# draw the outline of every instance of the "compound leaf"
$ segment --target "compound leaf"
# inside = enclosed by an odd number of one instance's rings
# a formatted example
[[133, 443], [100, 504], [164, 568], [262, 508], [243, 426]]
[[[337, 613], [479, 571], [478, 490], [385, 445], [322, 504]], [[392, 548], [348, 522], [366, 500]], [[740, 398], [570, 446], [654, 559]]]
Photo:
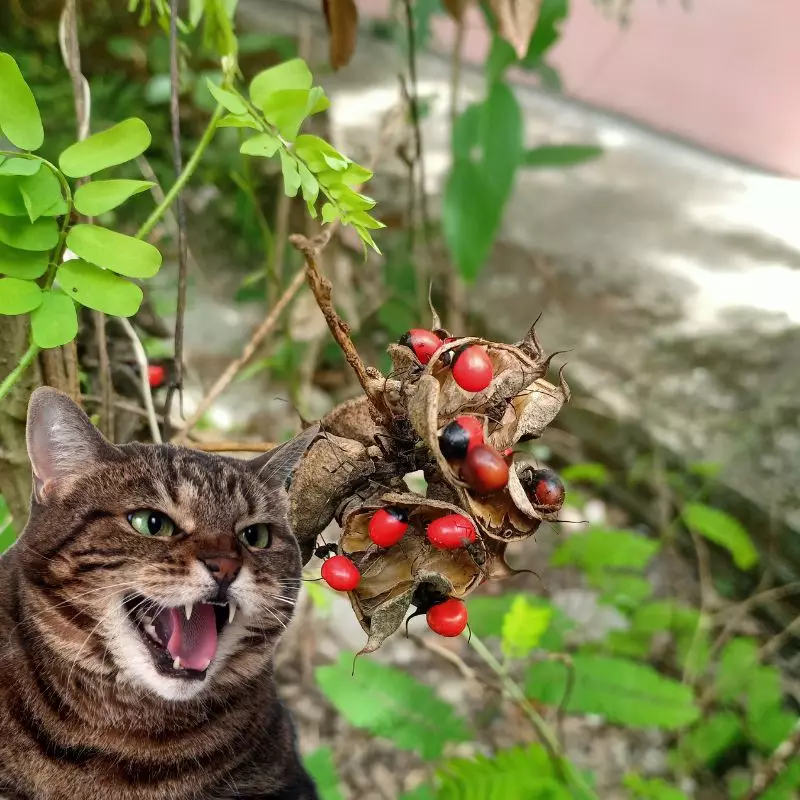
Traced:
[[152, 188], [155, 184], [149, 181], [120, 179], [112, 180], [99, 180], [86, 183], [78, 188], [74, 196], [74, 204], [77, 211], [84, 215], [92, 217], [101, 215], [119, 206], [131, 197]]
[[40, 306], [31, 313], [31, 332], [33, 340], [37, 346], [43, 349], [57, 347], [72, 341], [78, 333], [78, 319], [74, 301], [60, 290], [53, 289], [45, 292]]
[[49, 260], [49, 253], [45, 251], [28, 251], [16, 249], [0, 243], [0, 274], [12, 277], [30, 280], [38, 278], [45, 273]]
[[34, 96], [26, 82], [14, 58], [8, 53], [0, 52], [0, 84], [2, 96], [0, 103], [0, 129], [12, 144], [21, 149], [30, 151], [38, 149], [43, 144], [44, 134], [41, 117]]
[[50, 250], [55, 247], [59, 239], [58, 227], [55, 219], [39, 219], [32, 223], [27, 219], [4, 217], [0, 216], [0, 242], [17, 249], [31, 251], [41, 251]]
[[128, 280], [80, 259], [75, 259], [63, 263], [57, 270], [57, 280], [67, 295], [83, 305], [113, 316], [128, 317], [132, 316], [139, 310], [143, 297], [141, 288]]
[[88, 176], [106, 168], [127, 162], [141, 155], [151, 144], [151, 134], [145, 122], [138, 118], [129, 118], [107, 130], [95, 134], [68, 147], [59, 157], [59, 167], [68, 177], [77, 178]]
[[37, 308], [42, 303], [42, 290], [35, 282], [11, 277], [0, 278], [0, 315], [16, 315], [28, 313]]
[[759, 559], [758, 553], [748, 532], [735, 518], [720, 510], [701, 503], [687, 503], [682, 510], [682, 517], [685, 524], [696, 533], [721, 546], [729, 551], [737, 567], [743, 570], [749, 570], [757, 564]]
[[67, 246], [79, 257], [95, 265], [103, 267], [121, 275], [138, 278], [149, 278], [156, 274], [160, 268], [162, 261], [161, 252], [147, 242], [94, 225], [80, 223], [72, 228], [67, 237]]

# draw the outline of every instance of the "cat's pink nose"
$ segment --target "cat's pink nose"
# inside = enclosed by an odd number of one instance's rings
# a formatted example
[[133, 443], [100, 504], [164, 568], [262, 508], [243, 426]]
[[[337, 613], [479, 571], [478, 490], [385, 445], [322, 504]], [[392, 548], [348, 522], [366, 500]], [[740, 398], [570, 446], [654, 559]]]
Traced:
[[224, 557], [203, 559], [203, 562], [216, 581], [221, 584], [229, 584], [233, 582], [241, 569], [242, 563], [239, 559]]

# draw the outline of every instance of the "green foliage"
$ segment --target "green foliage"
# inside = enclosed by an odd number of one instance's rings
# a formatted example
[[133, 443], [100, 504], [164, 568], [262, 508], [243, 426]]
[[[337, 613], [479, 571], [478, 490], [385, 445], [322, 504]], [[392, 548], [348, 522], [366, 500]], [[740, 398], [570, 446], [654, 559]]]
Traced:
[[687, 503], [684, 507], [681, 515], [684, 522], [691, 530], [726, 549], [730, 552], [737, 567], [744, 570], [752, 569], [760, 559], [750, 536], [737, 520], [720, 510], [701, 503]]
[[687, 796], [681, 791], [669, 785], [660, 779], [646, 779], [635, 773], [630, 773], [625, 776], [623, 783], [625, 787], [631, 791], [631, 800], [688, 800]]
[[107, 168], [123, 164], [136, 158], [144, 153], [151, 143], [151, 134], [145, 122], [138, 118], [131, 118], [117, 124], [107, 130], [96, 133], [69, 147], [59, 157], [59, 167], [65, 175], [71, 178], [80, 178], [92, 175]]
[[543, 635], [548, 629], [552, 616], [552, 609], [545, 607], [537, 607], [527, 601], [525, 597], [517, 594], [514, 598], [510, 608], [503, 619], [502, 634], [502, 649], [506, 658], [523, 658], [529, 655], [534, 649], [538, 647]]
[[118, 207], [132, 196], [150, 189], [156, 184], [149, 181], [122, 179], [113, 179], [88, 182], [80, 186], [76, 191], [74, 197], [75, 208], [78, 212], [87, 216], [99, 216]]
[[8, 277], [0, 279], [0, 314], [9, 315], [18, 315], [30, 312], [37, 308], [42, 303], [42, 292], [39, 286], [32, 281]]
[[632, 531], [594, 528], [586, 532], [573, 535], [562, 541], [554, 552], [551, 561], [551, 566], [562, 566], [573, 565], [590, 572], [602, 569], [622, 569], [639, 570], [644, 568], [660, 548], [659, 542], [647, 538]]
[[25, 81], [19, 68], [13, 57], [6, 53], [0, 53], [0, 87], [2, 87], [2, 102], [0, 102], [0, 130], [11, 143], [22, 150], [33, 151], [41, 147], [44, 140], [44, 133], [41, 118], [33, 94]]
[[423, 785], [412, 791], [403, 794], [398, 800], [436, 800], [436, 795], [430, 787]]
[[332, 750], [328, 747], [322, 747], [307, 755], [303, 760], [305, 767], [315, 782], [321, 800], [343, 800], [343, 796], [339, 788], [340, 782], [333, 759]]
[[526, 748], [518, 747], [497, 752], [490, 757], [478, 755], [471, 759], [456, 759], [445, 763], [436, 773], [441, 786], [436, 795], [437, 800], [533, 800], [569, 800], [574, 797], [556, 774], [554, 766], [547, 753], [541, 745], [535, 744]]
[[610, 478], [608, 470], [606, 466], [600, 463], [589, 462], [572, 464], [565, 467], [560, 471], [560, 476], [564, 482], [569, 484], [574, 483], [583, 483], [601, 486], [607, 484]]
[[690, 772], [705, 767], [712, 767], [719, 758], [731, 747], [739, 741], [742, 735], [742, 725], [739, 716], [731, 711], [722, 711], [702, 719], [681, 739], [678, 749], [672, 755], [671, 761], [674, 769], [678, 771]]
[[78, 318], [74, 302], [61, 289], [50, 289], [43, 293], [42, 302], [31, 314], [31, 333], [34, 343], [42, 349], [56, 347], [74, 339], [78, 332]]
[[161, 267], [162, 257], [158, 249], [144, 241], [109, 230], [96, 225], [86, 224], [79, 224], [72, 227], [66, 239], [67, 247], [84, 260], [122, 276], [137, 278], [149, 278], [155, 275]]
[[106, 270], [82, 260], [70, 260], [62, 264], [56, 271], [56, 278], [66, 293], [82, 305], [114, 316], [129, 317], [135, 314], [141, 304], [143, 293], [139, 286]]
[[[672, 730], [686, 726], [696, 720], [699, 714], [690, 688], [661, 675], [650, 666], [619, 658], [612, 658], [579, 652], [573, 656], [576, 683], [565, 704], [566, 710], [573, 713], [589, 713], [603, 715], [609, 722], [635, 727], [654, 727]], [[531, 665], [525, 683], [527, 694], [547, 704], [557, 706], [564, 702], [567, 686], [567, 674], [564, 665], [552, 662], [544, 662]]]
[[465, 721], [455, 714], [451, 706], [436, 697], [433, 691], [402, 671], [363, 658], [357, 661], [355, 674], [351, 676], [353, 665], [351, 655], [343, 654], [337, 664], [320, 667], [316, 670], [316, 681], [325, 695], [350, 724], [391, 740], [402, 749], [417, 751], [426, 760], [440, 757], [446, 743], [468, 740], [469, 734]]
[[592, 145], [565, 145], [545, 145], [530, 149], [525, 152], [523, 159], [524, 166], [539, 168], [564, 168], [578, 165], [588, 161], [595, 160], [604, 153], [601, 147]]
[[0, 494], [0, 555], [4, 552], [13, 544], [16, 539], [16, 533], [13, 525], [13, 521], [11, 515], [4, 497]]

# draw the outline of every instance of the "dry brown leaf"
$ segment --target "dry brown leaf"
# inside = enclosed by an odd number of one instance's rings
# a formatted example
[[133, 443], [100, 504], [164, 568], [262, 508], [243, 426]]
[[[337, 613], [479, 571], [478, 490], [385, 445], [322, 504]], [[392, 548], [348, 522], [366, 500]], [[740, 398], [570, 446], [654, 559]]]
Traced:
[[497, 18], [499, 34], [513, 46], [518, 58], [522, 59], [526, 55], [529, 43], [539, 15], [541, 0], [490, 0], [490, 5]]
[[512, 399], [504, 411], [500, 425], [489, 433], [489, 443], [497, 449], [502, 450], [512, 446], [524, 438], [538, 438], [549, 424], [554, 420], [563, 405], [568, 399], [569, 395], [563, 384], [559, 387], [554, 386], [542, 378], [536, 380], [521, 393]]
[[355, 49], [358, 29], [358, 12], [354, 0], [323, 0], [323, 9], [329, 34], [330, 55], [329, 57], [331, 66], [335, 70], [347, 65], [350, 61]]
[[442, 0], [442, 6], [451, 18], [458, 22], [463, 18], [464, 14], [471, 3], [471, 0]]

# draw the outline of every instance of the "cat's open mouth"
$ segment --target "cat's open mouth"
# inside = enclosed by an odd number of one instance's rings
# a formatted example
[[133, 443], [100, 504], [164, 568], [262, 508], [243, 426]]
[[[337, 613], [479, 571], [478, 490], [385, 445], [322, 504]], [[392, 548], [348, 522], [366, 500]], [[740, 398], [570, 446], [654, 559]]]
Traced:
[[227, 624], [231, 623], [236, 609], [234, 604], [220, 603], [199, 603], [178, 608], [152, 610], [153, 603], [140, 596], [131, 596], [124, 601], [125, 610], [151, 654], [156, 668], [161, 674], [170, 677], [195, 680], [204, 680], [209, 666], [216, 655], [219, 636]]

